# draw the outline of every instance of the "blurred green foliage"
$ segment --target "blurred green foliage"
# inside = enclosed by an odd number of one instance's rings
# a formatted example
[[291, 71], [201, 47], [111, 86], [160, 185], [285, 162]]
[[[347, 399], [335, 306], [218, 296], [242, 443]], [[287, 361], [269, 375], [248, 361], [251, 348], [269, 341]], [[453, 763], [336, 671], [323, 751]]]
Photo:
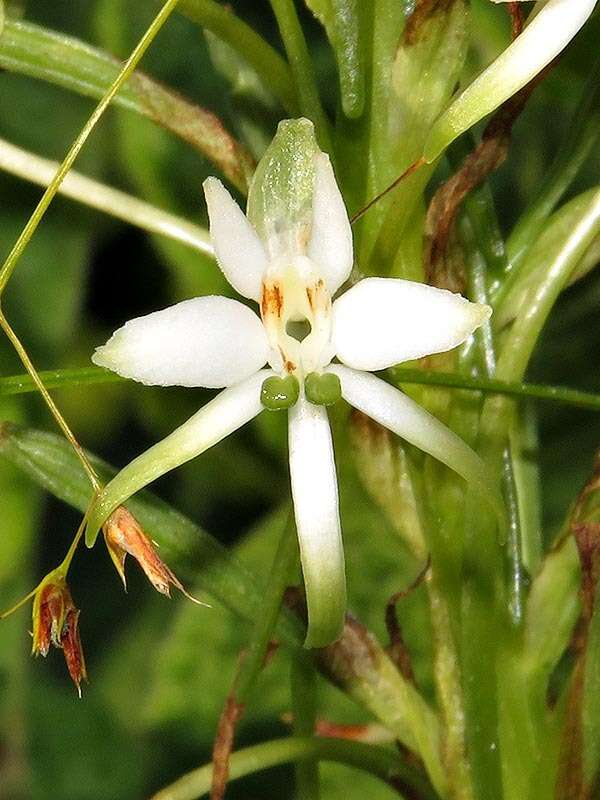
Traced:
[[[178, 596], [170, 603], [152, 593], [134, 567], [129, 568], [130, 589], [126, 596], [102, 548], [77, 554], [72, 582], [92, 681], [79, 702], [56, 650], [45, 660], [30, 661], [27, 610], [0, 624], [0, 800], [137, 800], [209, 759], [216, 723], [249, 630], [224, 609], [199, 609]], [[91, 350], [123, 321], [193, 295], [228, 291], [216, 264], [176, 243], [145, 235], [58, 197], [26, 251], [3, 299], [3, 307], [39, 368], [88, 366]], [[259, 579], [265, 577], [288, 488], [284, 421], [275, 415], [267, 415], [195, 461], [160, 481], [155, 491], [236, 552]], [[154, 124], [121, 109], [110, 109], [77, 163], [77, 169], [192, 219], [206, 222], [200, 182], [214, 170], [198, 153]], [[270, 130], [283, 113], [266, 86], [214, 37], [205, 38], [198, 27], [182, 16], [174, 16], [144, 61], [144, 71], [219, 115], [258, 157], [268, 138], [256, 124], [251, 98], [259, 95]], [[118, 384], [62, 390], [55, 395], [73, 429], [90, 449], [119, 466], [166, 434], [207, 400], [209, 392]], [[502, 225], [507, 231], [544, 176], [570, 119], [600, 34], [600, 18], [596, 16], [540, 88], [516, 126], [509, 160], [491, 180]], [[350, 453], [345, 418], [335, 425], [351, 609], [385, 642], [384, 611], [387, 598], [410, 582], [420, 568], [361, 486]], [[74, 511], [41, 491], [10, 465], [0, 463], [0, 606], [8, 606], [61, 559], [78, 522]], [[550, 542], [591, 468], [593, 453], [600, 440], [600, 415], [542, 403], [536, 407], [537, 452], [528, 455], [540, 465], [544, 534]], [[600, 275], [596, 269], [564, 293], [545, 331], [528, 374], [529, 379], [600, 391], [598, 305], [600, 301]], [[0, 136], [47, 157], [61, 158], [91, 111], [91, 101], [46, 83], [4, 72], [0, 76]], [[151, 18], [156, 5], [146, 0], [57, 3], [32, 0], [11, 7], [31, 21], [71, 34], [125, 58]], [[253, 743], [288, 730], [281, 718], [290, 708], [288, 656], [280, 651], [260, 677], [238, 736], [239, 744]], [[401, 602], [399, 613], [421, 690], [432, 699], [431, 641], [424, 589], [419, 589]], [[0, 252], [7, 254], [39, 196], [40, 190], [0, 174]], [[467, 74], [476, 72], [508, 39], [504, 10], [479, 0], [473, 3], [476, 43], [468, 53]], [[324, 765], [322, 795], [329, 800], [386, 799], [397, 795], [374, 779], [338, 766]], [[329, 112], [337, 68], [322, 29], [306, 8], [299, 10]], [[228, 797], [266, 800], [290, 796], [291, 769], [283, 768], [233, 784]], [[40, 399], [33, 395], [0, 402], [0, 417], [47, 429], [52, 423]], [[319, 681], [320, 714], [340, 722], [359, 722], [366, 717], [337, 690]], [[237, 1], [234, 10], [282, 51], [268, 2]], [[595, 152], [568, 193], [572, 197], [598, 181], [600, 163]], [[7, 342], [0, 340], [0, 371], [6, 375], [23, 371]], [[360, 105], [360, 82], [349, 69], [361, 56], [351, 49], [345, 78], [355, 93], [350, 109]], [[327, 21], [336, 3], [309, 3]], [[330, 39], [345, 34], [327, 27]]]

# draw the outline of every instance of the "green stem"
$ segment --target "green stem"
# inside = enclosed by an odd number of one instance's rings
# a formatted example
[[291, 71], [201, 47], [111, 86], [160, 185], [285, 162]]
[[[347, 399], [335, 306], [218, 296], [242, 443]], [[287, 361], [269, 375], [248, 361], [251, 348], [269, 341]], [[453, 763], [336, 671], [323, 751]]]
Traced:
[[[317, 688], [317, 678], [315, 668], [308, 654], [300, 653], [292, 660], [291, 671], [291, 687], [293, 714], [293, 731], [295, 737], [309, 737], [314, 735], [317, 712], [316, 692]], [[295, 766], [296, 788], [296, 800], [319, 800], [320, 794], [318, 760], [308, 759], [297, 762]]]
[[[392, 367], [388, 373], [392, 382], [399, 385], [408, 384], [433, 386], [527, 399], [534, 399], [559, 403], [593, 411], [600, 411], [600, 395], [570, 388], [548, 385], [469, 376], [457, 373], [447, 373], [399, 367]], [[107, 383], [123, 383], [127, 380], [116, 374], [94, 367], [39, 371], [39, 375], [48, 389], [61, 388], [65, 389], [82, 386], [90, 386]], [[22, 394], [35, 391], [36, 387], [29, 374], [0, 377], [0, 396]]]
[[180, 0], [179, 11], [194, 22], [209, 30], [236, 50], [253, 68], [268, 88], [278, 99], [288, 114], [296, 116], [298, 112], [298, 104], [295, 93], [293, 76], [289, 66], [281, 56], [258, 34], [248, 25], [236, 16], [225, 6], [211, 0]]
[[[307, 738], [291, 737], [271, 741], [247, 748], [232, 755], [230, 777], [236, 779], [273, 766], [310, 758], [340, 763], [367, 771], [387, 783], [395, 782], [413, 790], [413, 796], [419, 800], [437, 800], [437, 796], [417, 772], [407, 764], [398, 753], [381, 747], [340, 739], [311, 737]], [[158, 792], [151, 800], [195, 800], [209, 792], [212, 775], [212, 764], [208, 764], [185, 775], [170, 786]]]
[[270, 0], [290, 64], [296, 88], [300, 112], [314, 123], [317, 137], [320, 147], [325, 151], [332, 154], [332, 146], [329, 129], [329, 123], [324, 113], [320, 100], [315, 80], [313, 65], [303, 32], [296, 11], [293, 0]]
[[73, 144], [8, 256], [0, 272], [0, 296], [3, 291], [14, 270], [21, 255], [35, 232], [45, 213], [58, 191], [60, 186], [96, 125], [121, 87], [133, 73], [139, 62], [175, 8], [179, 0], [167, 0], [146, 31], [114, 81], [97, 106]]
[[[65, 178], [59, 189], [59, 194], [82, 203], [149, 232], [159, 234], [180, 242], [208, 255], [214, 255], [208, 231], [189, 221], [163, 210], [121, 191], [82, 175], [72, 170]], [[48, 187], [60, 166], [58, 162], [43, 158], [0, 139], [0, 169], [41, 186]]]
[[[521, 550], [521, 529], [511, 453], [506, 442], [503, 453], [502, 468], [502, 484], [507, 514], [507, 548], [508, 590], [507, 605], [514, 625], [522, 623], [523, 585]], [[487, 258], [479, 249], [475, 232], [466, 213], [459, 225], [460, 236], [464, 248], [469, 269], [472, 299], [479, 303], [487, 304], [489, 300], [488, 291], [488, 281], [489, 263]], [[478, 361], [478, 368], [490, 379], [496, 372], [496, 351], [491, 323], [487, 321], [475, 335], [480, 344], [478, 358], [476, 352], [473, 354]], [[483, 186], [476, 193], [481, 196]]]
[[401, 367], [394, 367], [389, 371], [394, 383], [420, 384], [473, 391], [480, 391], [487, 394], [537, 399], [556, 402], [596, 411], [600, 411], [600, 395], [563, 387], [483, 377], [473, 377], [456, 373], [429, 372]]
[[[462, 574], [460, 646], [465, 717], [465, 731], [474, 797], [488, 800], [501, 796], [502, 787], [501, 765], [498, 736], [498, 721], [499, 717], [496, 664], [499, 650], [499, 633], [504, 620], [501, 553], [497, 543], [496, 525], [473, 491], [468, 491], [466, 503], [464, 530], [464, 555]], [[479, 247], [470, 219], [464, 214], [458, 228], [464, 250], [469, 277], [469, 297], [478, 302], [487, 303], [487, 286], [488, 264]], [[495, 374], [496, 356], [491, 327], [488, 321], [476, 335], [474, 345], [462, 353], [461, 366], [463, 371], [475, 369], [489, 378]], [[474, 427], [475, 434], [480, 408], [471, 409], [460, 399], [454, 414], [468, 417], [475, 412], [477, 416]]]

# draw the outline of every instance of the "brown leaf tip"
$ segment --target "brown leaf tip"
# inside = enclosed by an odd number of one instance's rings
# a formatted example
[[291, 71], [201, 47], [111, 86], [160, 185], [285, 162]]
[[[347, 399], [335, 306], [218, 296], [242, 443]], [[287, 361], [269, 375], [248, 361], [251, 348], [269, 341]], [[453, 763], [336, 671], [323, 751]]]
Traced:
[[55, 570], [46, 576], [40, 584], [34, 598], [33, 609], [33, 639], [32, 654], [46, 656], [51, 645], [63, 651], [69, 673], [81, 698], [81, 682], [88, 679], [79, 631], [79, 611], [74, 605], [69, 588], [63, 575], [59, 570]]
[[192, 597], [169, 567], [161, 560], [151, 539], [147, 536], [134, 516], [123, 506], [119, 506], [110, 516], [103, 526], [103, 533], [110, 556], [125, 587], [126, 583], [124, 567], [126, 556], [130, 555], [136, 560], [155, 589], [165, 596], [170, 597], [170, 589], [172, 585], [189, 599], [200, 605], [208, 605]]

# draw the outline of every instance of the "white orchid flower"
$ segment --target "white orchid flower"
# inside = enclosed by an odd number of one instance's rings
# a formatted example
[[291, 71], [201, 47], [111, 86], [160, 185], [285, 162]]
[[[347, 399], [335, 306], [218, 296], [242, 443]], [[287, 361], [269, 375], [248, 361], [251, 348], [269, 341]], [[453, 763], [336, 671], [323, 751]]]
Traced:
[[[191, 460], [266, 409], [289, 409], [289, 454], [291, 485], [309, 615], [307, 646], [325, 646], [340, 635], [345, 609], [345, 578], [334, 454], [326, 407], [341, 397], [412, 444], [429, 453], [493, 496], [482, 461], [463, 441], [407, 396], [369, 372], [458, 346], [491, 315], [490, 309], [447, 291], [404, 280], [365, 277], [332, 302], [332, 297], [348, 278], [353, 264], [352, 236], [348, 216], [328, 157], [317, 149], [311, 122], [304, 120], [282, 122], [275, 138], [258, 168], [250, 191], [247, 218], [218, 179], [209, 177], [204, 185], [210, 220], [210, 231], [218, 263], [233, 288], [258, 305], [258, 314], [237, 300], [216, 296], [198, 297], [128, 322], [94, 353], [93, 362], [144, 384], [226, 388], [173, 433], [129, 464], [109, 483], [91, 513], [88, 544], [109, 513], [142, 487], [185, 461]], [[296, 333], [304, 325], [306, 336]]]
[[[459, 95], [433, 125], [424, 148], [424, 158], [429, 163], [435, 160], [452, 141], [498, 107], [526, 85], [559, 55], [583, 26], [596, 6], [596, 0], [539, 0], [534, 7], [521, 34]], [[508, 0], [495, 0], [495, 2], [508, 2]]]

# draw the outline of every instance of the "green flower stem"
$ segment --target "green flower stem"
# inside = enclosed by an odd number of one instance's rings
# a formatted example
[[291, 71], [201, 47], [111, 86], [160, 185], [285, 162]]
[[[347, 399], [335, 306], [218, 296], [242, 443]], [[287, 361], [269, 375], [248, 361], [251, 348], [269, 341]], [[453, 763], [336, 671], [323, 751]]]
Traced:
[[[38, 371], [38, 375], [47, 389], [66, 389], [74, 387], [99, 385], [106, 383], [124, 383], [125, 379], [115, 373], [95, 367], [86, 367], [82, 368]], [[30, 374], [25, 373], [20, 375], [0, 377], [0, 395], [14, 395], [35, 392], [37, 388]]]
[[[311, 658], [306, 653], [300, 653], [292, 660], [291, 671], [291, 688], [293, 715], [293, 728], [294, 736], [300, 738], [314, 736], [317, 713], [317, 675]], [[297, 761], [295, 765], [296, 789], [296, 800], [319, 800], [320, 794], [318, 760], [312, 759]]]
[[[579, 172], [600, 138], [600, 58], [597, 59], [582, 90], [581, 98], [566, 136], [558, 149], [555, 159], [539, 188], [537, 196], [526, 211], [521, 216], [507, 241], [507, 250], [512, 275], [517, 272], [531, 244], [537, 239], [550, 215]], [[508, 291], [509, 286], [502, 288], [502, 294]]]
[[0, 296], [16, 266], [19, 259], [37, 228], [46, 211], [57, 193], [62, 183], [94, 128], [123, 84], [129, 79], [145, 53], [175, 8], [179, 0], [167, 0], [148, 28], [113, 82], [104, 95], [73, 144], [30, 218], [8, 256], [0, 272]]
[[[459, 661], [456, 643], [453, 631], [456, 621], [451, 619], [451, 610], [447, 594], [448, 587], [444, 585], [438, 570], [433, 568], [433, 551], [432, 554], [432, 567], [427, 578], [427, 586], [433, 635], [434, 653], [434, 673], [438, 701], [443, 721], [442, 752], [443, 761], [448, 777], [449, 795], [457, 800], [473, 800], [473, 789], [466, 749], [466, 740], [464, 702]], [[437, 560], [443, 557], [443, 542], [436, 542], [440, 555]], [[433, 543], [430, 524], [429, 529], [429, 541]]]
[[328, 121], [323, 110], [316, 85], [313, 65], [293, 1], [294, 0], [270, 0], [290, 64], [296, 88], [296, 92], [301, 114], [307, 117], [314, 123], [318, 142], [322, 150], [328, 153], [333, 154]]
[[395, 367], [388, 371], [394, 383], [418, 384], [482, 392], [488, 394], [518, 398], [529, 398], [556, 402], [590, 410], [600, 411], [600, 396], [592, 393], [561, 387], [493, 378], [473, 377], [456, 373], [429, 372], [401, 367]]
[[[184, 219], [72, 170], [65, 178], [59, 189], [59, 194], [87, 205], [149, 232], [159, 234], [180, 242], [208, 255], [214, 255], [208, 231]], [[60, 165], [55, 161], [43, 158], [0, 139], [0, 169], [41, 186], [46, 187], [50, 184]]]
[[289, 65], [260, 35], [223, 5], [212, 0], [180, 0], [178, 11], [194, 22], [209, 30], [236, 50], [253, 68], [271, 92], [275, 95], [290, 116], [297, 116], [299, 109], [294, 87], [294, 81]]
[[[121, 62], [112, 55], [77, 39], [27, 22], [8, 19], [0, 41], [0, 66], [10, 71], [50, 82], [85, 96], [100, 100], [120, 72]], [[123, 84], [114, 99], [115, 104], [148, 118], [188, 143], [219, 168], [228, 179], [242, 192], [246, 191], [255, 164], [246, 149], [228, 133], [219, 119], [211, 112], [195, 104], [142, 73], [135, 73]]]
[[[465, 722], [464, 727], [474, 797], [491, 799], [502, 795], [501, 753], [498, 738], [499, 705], [497, 691], [497, 676], [495, 666], [500, 647], [499, 635], [506, 617], [502, 595], [502, 555], [498, 543], [498, 528], [475, 492], [467, 492], [464, 528], [464, 547], [462, 563], [461, 612], [459, 642]], [[480, 248], [469, 219], [465, 213], [459, 223], [459, 232], [465, 254], [469, 276], [470, 298], [478, 302], [487, 302], [488, 264]], [[491, 327], [488, 321], [477, 333], [474, 345], [461, 354], [461, 371], [469, 371], [474, 367], [484, 375], [493, 376], [496, 365], [496, 356]], [[478, 408], [459, 396], [453, 404], [453, 416], [464, 426], [468, 418], [472, 418], [470, 435], [476, 438]], [[510, 504], [507, 509], [507, 531], [514, 530]], [[490, 470], [500, 482], [501, 472]], [[500, 529], [500, 536], [504, 538], [506, 531]], [[480, 656], [485, 651], [485, 660]]]
[[[459, 373], [446, 373], [399, 367], [393, 367], [388, 371], [390, 380], [399, 386], [403, 384], [433, 386], [527, 399], [534, 399], [563, 404], [594, 411], [600, 411], [600, 395], [593, 393], [562, 387], [524, 382], [515, 382], [463, 375]], [[65, 389], [82, 386], [91, 386], [107, 383], [124, 383], [126, 379], [97, 367], [86, 367], [69, 369], [39, 371], [39, 375], [48, 389], [59, 388]], [[0, 396], [26, 393], [35, 391], [36, 387], [31, 377], [27, 374], [0, 377]]]
[[[401, 756], [390, 749], [341, 739], [313, 737], [309, 738], [291, 737], [271, 741], [250, 747], [232, 754], [230, 769], [230, 778], [235, 779], [278, 765], [310, 758], [340, 763], [366, 771], [388, 783], [397, 783], [413, 791], [413, 796], [422, 800], [437, 800], [437, 796], [414, 768], [409, 767]], [[195, 800], [205, 795], [210, 789], [212, 774], [212, 764], [208, 764], [185, 775], [170, 786], [156, 793], [151, 800]]]
[[[521, 553], [521, 528], [517, 495], [511, 454], [506, 442], [504, 449], [501, 475], [507, 515], [507, 546], [506, 550], [508, 573], [508, 591], [507, 604], [513, 623], [518, 626], [522, 621], [523, 591], [523, 575]], [[466, 212], [459, 224], [459, 235], [464, 248], [470, 277], [470, 292], [474, 301], [484, 304], [489, 303], [488, 288], [489, 260], [479, 249], [477, 238]], [[479, 345], [472, 354], [477, 362], [478, 370], [492, 378], [496, 370], [496, 351], [491, 323], [487, 321], [474, 336]]]

